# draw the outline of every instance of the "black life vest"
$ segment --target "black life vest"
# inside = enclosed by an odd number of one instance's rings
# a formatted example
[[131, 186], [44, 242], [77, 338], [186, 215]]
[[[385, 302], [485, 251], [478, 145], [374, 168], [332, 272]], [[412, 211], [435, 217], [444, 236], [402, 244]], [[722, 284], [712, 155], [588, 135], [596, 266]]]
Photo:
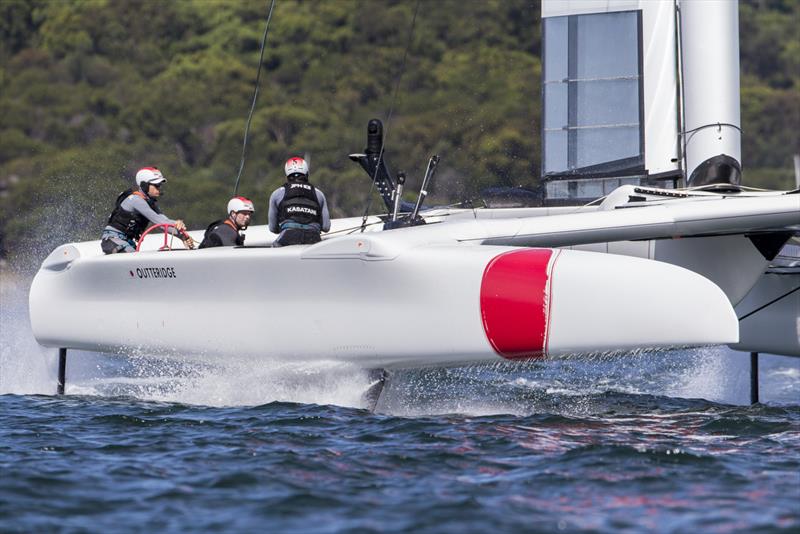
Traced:
[[[221, 246], [243, 246], [244, 242], [245, 236], [239, 232], [234, 223], [229, 218], [215, 221], [208, 226], [204, 234], [204, 238], [198, 248], [207, 248]], [[234, 241], [234, 243], [229, 242]]]
[[115, 207], [110, 216], [107, 224], [125, 234], [126, 237], [131, 240], [138, 240], [150, 222], [143, 214], [135, 211], [128, 211], [121, 208], [122, 202], [128, 197], [133, 194], [139, 196], [144, 199], [152, 210], [160, 214], [160, 210], [157, 205], [156, 201], [137, 189], [130, 189], [121, 193], [117, 198]]
[[291, 221], [300, 224], [308, 224], [315, 223], [322, 225], [321, 206], [317, 198], [316, 190], [314, 186], [307, 182], [301, 182], [287, 182], [284, 186], [284, 196], [282, 200], [279, 204], [278, 223], [279, 225], [287, 221]]

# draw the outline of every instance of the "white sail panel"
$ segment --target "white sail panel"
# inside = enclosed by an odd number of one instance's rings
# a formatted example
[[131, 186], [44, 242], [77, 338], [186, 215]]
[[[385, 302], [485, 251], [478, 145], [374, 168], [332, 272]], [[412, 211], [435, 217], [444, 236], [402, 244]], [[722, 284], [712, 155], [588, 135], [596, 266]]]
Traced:
[[640, 1], [642, 6], [644, 66], [645, 148], [645, 165], [650, 174], [658, 174], [678, 170], [680, 165], [679, 156], [678, 83], [677, 79], [676, 24], [674, 4], [671, 0], [653, 1]]

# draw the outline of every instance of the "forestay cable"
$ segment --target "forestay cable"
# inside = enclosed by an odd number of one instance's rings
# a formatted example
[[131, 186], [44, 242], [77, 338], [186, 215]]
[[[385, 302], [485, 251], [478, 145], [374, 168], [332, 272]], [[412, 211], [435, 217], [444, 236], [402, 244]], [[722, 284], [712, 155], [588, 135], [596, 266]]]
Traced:
[[262, 68], [264, 51], [271, 19], [273, 12], [276, 0], [271, 0], [267, 19], [264, 32], [261, 43], [260, 55], [257, 73], [251, 106], [248, 116], [245, 129], [239, 170], [237, 176], [234, 189], [233, 196], [238, 196], [238, 188], [246, 157], [246, 150], [249, 131], [252, 117], [256, 103], [259, 91], [259, 86], [260, 76]]

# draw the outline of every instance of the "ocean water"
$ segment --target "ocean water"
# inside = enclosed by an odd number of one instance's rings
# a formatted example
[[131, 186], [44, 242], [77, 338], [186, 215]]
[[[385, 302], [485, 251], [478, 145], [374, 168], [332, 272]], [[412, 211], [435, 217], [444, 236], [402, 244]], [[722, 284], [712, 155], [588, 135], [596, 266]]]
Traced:
[[451, 369], [392, 372], [374, 414], [367, 410], [362, 394], [370, 382], [366, 373], [335, 363], [305, 366], [265, 362], [258, 370], [234, 361], [224, 367], [150, 360], [144, 355], [102, 355], [70, 351], [65, 396], [55, 396], [56, 351], [39, 347], [31, 336], [26, 309], [26, 281], [0, 287], [0, 532], [126, 532], [130, 531], [453, 532], [800, 532], [800, 359], [764, 355], [761, 359], [761, 404], [749, 406], [749, 355], [718, 347]]

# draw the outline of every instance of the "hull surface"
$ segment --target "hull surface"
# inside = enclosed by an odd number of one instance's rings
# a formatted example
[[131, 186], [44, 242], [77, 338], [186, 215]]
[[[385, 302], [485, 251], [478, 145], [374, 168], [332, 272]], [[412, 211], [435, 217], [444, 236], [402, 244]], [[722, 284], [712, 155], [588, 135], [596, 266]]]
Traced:
[[[344, 360], [366, 368], [387, 367], [444, 366], [551, 355], [657, 347], [730, 343], [738, 341], [738, 324], [728, 299], [716, 285], [689, 270], [655, 261], [605, 254], [544, 248], [525, 249], [498, 246], [448, 245], [403, 246], [400, 232], [335, 238], [316, 245], [279, 248], [226, 248], [111, 255], [82, 255], [79, 246], [65, 245], [53, 252], [33, 281], [30, 297], [31, 322], [36, 339], [43, 345], [98, 351], [121, 351], [213, 361], [234, 355], [259, 360]], [[686, 308], [704, 310], [698, 314], [685, 314]]]

